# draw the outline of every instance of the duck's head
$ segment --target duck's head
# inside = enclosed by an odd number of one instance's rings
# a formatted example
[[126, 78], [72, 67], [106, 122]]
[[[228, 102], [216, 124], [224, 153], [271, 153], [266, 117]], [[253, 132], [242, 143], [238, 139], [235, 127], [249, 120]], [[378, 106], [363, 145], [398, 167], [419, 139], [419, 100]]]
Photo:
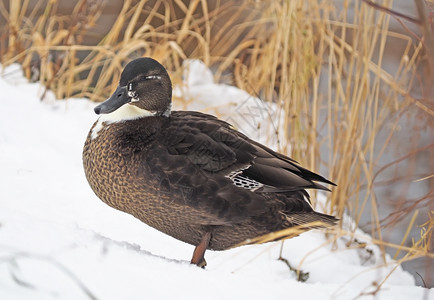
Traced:
[[170, 116], [172, 89], [170, 77], [164, 67], [154, 59], [146, 57], [136, 59], [128, 63], [122, 72], [119, 84], [116, 90], [106, 101], [95, 107], [94, 111], [98, 114], [111, 114], [122, 107], [123, 115], [126, 119], [144, 116]]

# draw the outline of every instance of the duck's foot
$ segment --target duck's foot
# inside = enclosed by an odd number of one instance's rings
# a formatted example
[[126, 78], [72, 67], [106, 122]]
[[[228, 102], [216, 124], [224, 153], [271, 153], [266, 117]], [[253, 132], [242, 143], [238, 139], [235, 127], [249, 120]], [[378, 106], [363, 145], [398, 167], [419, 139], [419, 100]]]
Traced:
[[207, 265], [206, 261], [204, 257], [205, 252], [209, 244], [209, 242], [211, 238], [211, 234], [212, 233], [208, 232], [202, 237], [201, 241], [194, 251], [193, 256], [191, 260], [191, 264], [194, 264], [202, 268], [203, 268]]
[[289, 261], [281, 256], [279, 256], [278, 260], [283, 261], [288, 267], [291, 271], [295, 273], [297, 281], [304, 282], [306, 282], [309, 278], [309, 272], [305, 272], [301, 270], [295, 268], [290, 265]]

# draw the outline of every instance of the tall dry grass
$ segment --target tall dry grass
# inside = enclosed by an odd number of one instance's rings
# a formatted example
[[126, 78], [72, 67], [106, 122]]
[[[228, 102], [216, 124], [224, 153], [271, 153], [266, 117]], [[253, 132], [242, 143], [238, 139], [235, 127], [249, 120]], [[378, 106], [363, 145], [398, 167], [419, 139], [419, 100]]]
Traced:
[[[340, 217], [346, 212], [354, 218], [356, 227], [361, 221], [362, 215], [367, 212], [371, 215], [370, 230], [375, 242], [383, 249], [394, 249], [399, 263], [422, 257], [434, 257], [432, 249], [433, 215], [432, 173], [419, 174], [414, 168], [414, 160], [420, 153], [430, 151], [432, 157], [433, 144], [408, 146], [400, 157], [386, 164], [381, 161], [395, 147], [400, 146], [396, 136], [403, 122], [415, 128], [432, 127], [433, 108], [431, 84], [434, 59], [430, 50], [430, 19], [420, 14], [420, 33], [411, 31], [403, 22], [404, 32], [396, 32], [390, 29], [392, 0], [377, 1], [385, 10], [380, 10], [367, 2], [344, 0], [339, 2], [314, 0], [272, 1], [225, 1], [217, 2], [201, 0], [182, 1], [178, 0], [135, 1], [125, 0], [116, 20], [102, 37], [95, 36], [92, 30], [104, 8], [101, 1], [79, 0], [73, 10], [67, 15], [58, 14], [58, 1], [37, 1], [38, 9], [28, 10], [29, 0], [10, 1], [9, 8], [0, 2], [0, 12], [6, 23], [1, 32], [0, 60], [3, 66], [19, 61], [27, 78], [37, 80], [60, 99], [71, 97], [87, 97], [96, 101], [103, 100], [113, 91], [122, 68], [131, 58], [144, 55], [151, 56], [162, 62], [171, 72], [175, 84], [181, 84], [182, 61], [188, 58], [199, 58], [214, 69], [216, 81], [233, 83], [252, 94], [274, 103], [283, 114], [283, 118], [277, 120], [278, 126], [291, 143], [280, 148], [310, 169], [326, 168], [330, 179], [339, 185], [331, 192], [329, 211]], [[384, 219], [378, 211], [380, 202], [375, 191], [378, 186], [404, 182], [409, 185], [417, 179], [428, 181], [429, 191], [416, 201], [404, 196], [401, 205]], [[392, 243], [384, 239], [382, 227], [386, 225], [393, 226], [404, 220], [407, 215], [413, 215], [400, 243]], [[390, 176], [384, 181], [376, 180], [384, 170], [404, 162], [409, 163], [405, 176]], [[355, 241], [354, 228], [334, 230], [334, 238], [349, 234]], [[391, 72], [386, 63], [389, 54], [396, 56], [398, 62]], [[421, 226], [421, 235], [410, 238], [409, 232]], [[426, 224], [418, 224], [416, 215], [425, 215]], [[390, 50], [390, 44], [405, 45], [401, 48]], [[94, 44], [84, 42], [92, 37], [98, 41]], [[423, 5], [423, 1], [415, 1], [418, 6]]]

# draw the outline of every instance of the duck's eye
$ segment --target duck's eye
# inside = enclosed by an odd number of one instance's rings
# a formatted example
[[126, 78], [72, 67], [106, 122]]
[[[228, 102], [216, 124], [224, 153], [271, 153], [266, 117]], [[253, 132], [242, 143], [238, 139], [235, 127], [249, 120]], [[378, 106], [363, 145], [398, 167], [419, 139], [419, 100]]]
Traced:
[[161, 76], [155, 75], [147, 75], [149, 76], [145, 76], [144, 79], [147, 80], [157, 79], [161, 79]]

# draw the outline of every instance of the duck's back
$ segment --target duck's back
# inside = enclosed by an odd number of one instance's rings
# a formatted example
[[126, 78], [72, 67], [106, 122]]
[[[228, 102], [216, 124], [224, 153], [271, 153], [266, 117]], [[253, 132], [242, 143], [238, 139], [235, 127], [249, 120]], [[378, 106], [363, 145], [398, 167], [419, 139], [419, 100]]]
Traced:
[[313, 212], [305, 188], [324, 188], [314, 181], [331, 183], [322, 177], [299, 166], [290, 159], [251, 140], [233, 129], [226, 123], [212, 116], [195, 112], [179, 112], [173, 111], [170, 117], [156, 116], [108, 124], [94, 123], [85, 144], [83, 156], [85, 173], [92, 188], [100, 199], [113, 207], [131, 214], [153, 227], [180, 240], [197, 246], [205, 232], [211, 232], [210, 249], [223, 250], [249, 239], [277, 230], [318, 220], [332, 224], [336, 218]]

